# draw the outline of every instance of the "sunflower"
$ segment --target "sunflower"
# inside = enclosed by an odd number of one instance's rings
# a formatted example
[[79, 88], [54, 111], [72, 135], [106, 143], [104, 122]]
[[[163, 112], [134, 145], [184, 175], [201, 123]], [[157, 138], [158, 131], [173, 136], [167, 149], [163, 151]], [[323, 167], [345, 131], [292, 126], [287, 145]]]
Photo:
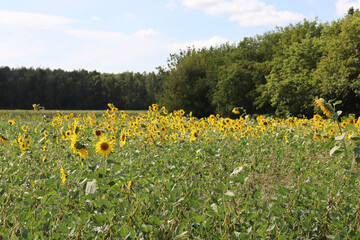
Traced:
[[190, 139], [190, 141], [195, 141], [197, 138], [197, 132], [196, 131], [192, 131]]
[[76, 135], [72, 135], [74, 136], [70, 137], [71, 141], [70, 146], [70, 150], [74, 151], [72, 152], [75, 153], [77, 152], [76, 144], [77, 142], [77, 137]]
[[158, 111], [158, 105], [156, 104], [152, 104], [152, 108], [154, 111]]
[[21, 142], [19, 142], [19, 146], [20, 146], [22, 152], [27, 152], [25, 151], [29, 149], [28, 148], [25, 143]]
[[125, 145], [126, 141], [126, 132], [123, 130], [121, 133], [120, 142], [120, 146], [123, 147]]
[[4, 143], [2, 144], [7, 144], [7, 139], [4, 137], [0, 135], [0, 142]]
[[96, 137], [100, 137], [102, 135], [102, 131], [100, 129], [96, 129], [95, 131], [94, 129], [94, 134]]
[[167, 128], [167, 126], [163, 125], [163, 127], [162, 125], [160, 129], [162, 133], [163, 131], [163, 133], [166, 132]]
[[235, 107], [232, 111], [232, 113], [236, 114], [240, 114], [239, 110], [236, 108]]
[[71, 130], [68, 130], [68, 132], [67, 130], [65, 134], [68, 139], [72, 134]]
[[99, 141], [99, 142], [96, 143], [95, 147], [95, 151], [99, 154], [104, 156], [108, 156], [112, 151], [113, 153], [113, 143], [112, 141], [108, 141], [106, 137], [101, 137]]
[[165, 116], [166, 115], [168, 114], [168, 113], [165, 107], [162, 107], [161, 110]]
[[24, 132], [28, 132], [28, 128], [24, 125], [21, 127]]
[[63, 167], [61, 167], [60, 172], [61, 172], [61, 176], [62, 184], [66, 184], [65, 183], [67, 179], [66, 180], [66, 175], [64, 170]]
[[32, 105], [35, 111], [38, 112], [39, 112], [39, 109], [37, 104], [34, 104]]
[[330, 118], [332, 116], [332, 112], [330, 108], [331, 107], [326, 104], [324, 99], [320, 98], [320, 99], [317, 98], [314, 100], [318, 107], [320, 107], [320, 108], [327, 117]]
[[83, 147], [78, 150], [78, 155], [79, 153], [80, 157], [85, 158], [88, 156], [88, 153], [86, 149], [84, 148], [86, 147]]

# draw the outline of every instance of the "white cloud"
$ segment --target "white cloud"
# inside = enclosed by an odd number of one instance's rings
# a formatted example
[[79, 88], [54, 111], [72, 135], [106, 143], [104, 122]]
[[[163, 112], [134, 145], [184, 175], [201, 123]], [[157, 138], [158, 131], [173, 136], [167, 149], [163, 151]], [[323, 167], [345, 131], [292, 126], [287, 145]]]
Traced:
[[222, 2], [222, 0], [182, 0], [183, 5], [186, 6], [190, 8], [201, 9], [206, 8], [210, 6], [218, 4]]
[[70, 29], [72, 30], [67, 30], [66, 33], [76, 37], [92, 39], [108, 39], [113, 40], [126, 39], [127, 37], [127, 35], [118, 32], [104, 31], [89, 30], [75, 29]]
[[62, 28], [64, 25], [76, 22], [75, 20], [59, 16], [43, 14], [35, 13], [20, 12], [4, 11], [0, 11], [0, 25], [4, 25], [22, 27], [39, 27], [47, 29], [53, 29]]
[[147, 37], [154, 36], [158, 34], [154, 29], [141, 29], [143, 30], [138, 30], [135, 34], [136, 36], [143, 37]]
[[125, 15], [124, 16], [128, 19], [135, 19], [135, 15], [131, 13], [125, 13]]
[[[76, 44], [76, 49], [72, 50], [71, 55], [68, 56], [66, 60], [62, 62], [61, 68], [68, 69], [74, 66], [79, 66], [79, 68], [92, 69], [96, 69], [105, 72], [120, 72], [128, 70], [135, 71], [149, 71], [149, 64], [154, 55], [162, 55], [167, 49], [163, 47], [166, 46], [165, 39], [153, 29], [139, 30], [132, 34], [124, 34], [119, 32], [103, 31], [93, 31], [77, 29], [78, 30], [70, 30], [66, 31], [68, 34], [77, 38], [72, 40], [72, 44]], [[135, 69], [135, 65], [141, 65], [141, 63], [147, 65], [147, 69]], [[152, 60], [154, 65], [152, 70], [155, 70], [156, 65], [156, 61]]]
[[336, 3], [336, 11], [337, 15], [341, 15], [346, 14], [349, 9], [349, 8], [353, 7], [355, 9], [360, 9], [360, 0], [350, 2], [347, 0], [338, 0]]
[[26, 62], [31, 63], [33, 59], [33, 56], [36, 56], [41, 54], [46, 53], [46, 50], [43, 48], [32, 45], [33, 44], [27, 45], [19, 44], [19, 42], [1, 42], [0, 45], [0, 62], [5, 62], [13, 60], [19, 60], [22, 62]]
[[293, 13], [289, 11], [277, 11], [272, 5], [268, 5], [260, 0], [234, 0], [230, 1], [222, 0], [182, 0], [183, 5], [190, 8], [198, 9], [202, 10], [207, 14], [213, 16], [227, 16], [230, 21], [236, 21], [242, 26], [249, 26], [270, 25], [283, 24], [288, 23], [292, 21], [297, 21], [302, 20], [306, 17], [299, 13]]
[[170, 0], [170, 1], [166, 3], [165, 8], [165, 9], [172, 10], [176, 9], [177, 8], [177, 4], [173, 1], [175, 0]]
[[230, 16], [230, 21], [236, 21], [242, 26], [255, 26], [270, 25], [274, 25], [286, 23], [294, 21], [298, 21], [303, 19], [305, 18], [303, 15], [299, 14], [294, 14], [288, 11], [277, 11], [269, 9], [268, 10], [264, 10], [255, 12], [247, 12], [243, 14], [239, 14]]
[[94, 21], [102, 21], [103, 19], [97, 16], [91, 16], [91, 19]]
[[172, 52], [177, 52], [180, 50], [185, 50], [189, 47], [191, 48], [193, 47], [197, 49], [206, 48], [208, 48], [212, 46], [215, 47], [225, 43], [229, 42], [228, 39], [219, 37], [220, 36], [215, 36], [207, 40], [202, 40], [194, 41], [186, 43], [182, 42], [183, 43], [179, 42], [172, 43], [168, 45], [168, 49]]

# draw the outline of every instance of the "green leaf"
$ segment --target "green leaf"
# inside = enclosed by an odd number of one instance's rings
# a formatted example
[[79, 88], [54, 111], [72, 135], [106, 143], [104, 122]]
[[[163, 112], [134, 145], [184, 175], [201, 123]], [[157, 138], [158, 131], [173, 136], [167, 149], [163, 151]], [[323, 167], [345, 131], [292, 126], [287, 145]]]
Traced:
[[152, 229], [151, 225], [142, 224], [141, 226], [141, 230], [144, 232], [150, 232]]
[[44, 195], [46, 196], [42, 197], [41, 202], [41, 204], [44, 204], [46, 201], [48, 197], [48, 195]]
[[180, 223], [177, 227], [175, 231], [176, 235], [178, 235], [182, 234], [186, 226], [186, 224], [187, 223], [184, 222]]
[[359, 155], [360, 155], [360, 147], [355, 147], [354, 150], [354, 154]]
[[160, 218], [159, 218], [156, 216], [150, 216], [149, 219], [149, 223], [150, 223], [160, 226], [161, 225], [161, 221]]
[[342, 103], [342, 100], [338, 100], [333, 103], [334, 106]]
[[353, 137], [352, 136], [351, 141], [353, 141], [355, 144], [360, 145], [360, 137]]
[[98, 226], [102, 226], [104, 222], [108, 219], [108, 216], [105, 214], [95, 214], [94, 216], [93, 214], [93, 219], [95, 224]]
[[62, 223], [60, 223], [56, 228], [56, 229], [59, 233], [68, 234], [68, 229], [66, 225]]
[[199, 224], [205, 221], [205, 216], [203, 215], [197, 215], [199, 216], [194, 216], [193, 218], [195, 222]]
[[338, 140], [343, 140], [345, 136], [345, 133], [346, 132], [342, 133], [342, 135], [335, 137], [335, 140], [340, 141]]
[[95, 193], [97, 188], [96, 179], [94, 179], [91, 181], [86, 183], [85, 188], [85, 195], [89, 194], [93, 194]]
[[108, 159], [107, 162], [107, 164], [117, 164], [118, 166], [119, 163], [110, 159]]
[[332, 154], [337, 154], [341, 152], [339, 149], [340, 149], [340, 146], [334, 146], [330, 151], [330, 156], [334, 155]]
[[355, 131], [356, 131], [356, 129], [354, 125], [352, 124], [347, 124], [345, 128], [346, 130]]

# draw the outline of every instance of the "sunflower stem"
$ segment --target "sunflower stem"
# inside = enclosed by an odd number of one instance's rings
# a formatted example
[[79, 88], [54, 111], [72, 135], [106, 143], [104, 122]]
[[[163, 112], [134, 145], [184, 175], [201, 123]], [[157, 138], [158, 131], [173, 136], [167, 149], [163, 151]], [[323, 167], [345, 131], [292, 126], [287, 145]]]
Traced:
[[108, 160], [108, 156], [106, 156], [105, 163], [105, 167], [104, 172], [105, 170], [104, 174], [104, 178], [105, 177], [107, 170], [107, 165], [108, 161], [106, 160]]
[[[334, 114], [334, 117], [332, 118], [334, 122], [335, 121], [338, 127], [340, 134], [341, 136], [343, 133], [343, 131], [341, 127], [340, 123], [337, 116], [336, 118]], [[347, 146], [346, 148], [345, 135], [344, 137], [341, 141], [342, 141], [343, 149], [344, 147], [345, 158], [348, 159]]]

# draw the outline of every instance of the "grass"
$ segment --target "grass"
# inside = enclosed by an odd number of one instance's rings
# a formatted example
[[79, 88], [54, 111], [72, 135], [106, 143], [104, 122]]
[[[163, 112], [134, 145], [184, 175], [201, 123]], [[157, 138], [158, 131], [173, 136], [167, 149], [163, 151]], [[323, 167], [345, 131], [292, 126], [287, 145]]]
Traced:
[[[345, 119], [342, 123], [346, 131], [344, 138], [348, 151], [347, 155], [339, 148], [330, 155], [330, 150], [337, 146], [340, 135], [333, 122], [316, 115], [311, 119], [283, 119], [259, 117], [230, 119], [217, 116], [198, 119], [179, 111], [168, 114], [154, 106], [152, 110], [135, 114], [116, 111], [100, 112], [60, 112], [0, 112], [0, 134], [4, 140], [0, 142], [0, 238], [7, 239], [167, 239], [360, 239], [359, 168], [352, 163], [357, 156], [359, 120]], [[94, 150], [98, 142], [111, 144], [115, 150], [105, 157], [100, 155]], [[81, 156], [79, 152], [81, 148], [87, 149], [87, 156]], [[101, 130], [102, 139], [94, 134], [94, 130]], [[44, 114], [52, 117], [42, 118]]]

